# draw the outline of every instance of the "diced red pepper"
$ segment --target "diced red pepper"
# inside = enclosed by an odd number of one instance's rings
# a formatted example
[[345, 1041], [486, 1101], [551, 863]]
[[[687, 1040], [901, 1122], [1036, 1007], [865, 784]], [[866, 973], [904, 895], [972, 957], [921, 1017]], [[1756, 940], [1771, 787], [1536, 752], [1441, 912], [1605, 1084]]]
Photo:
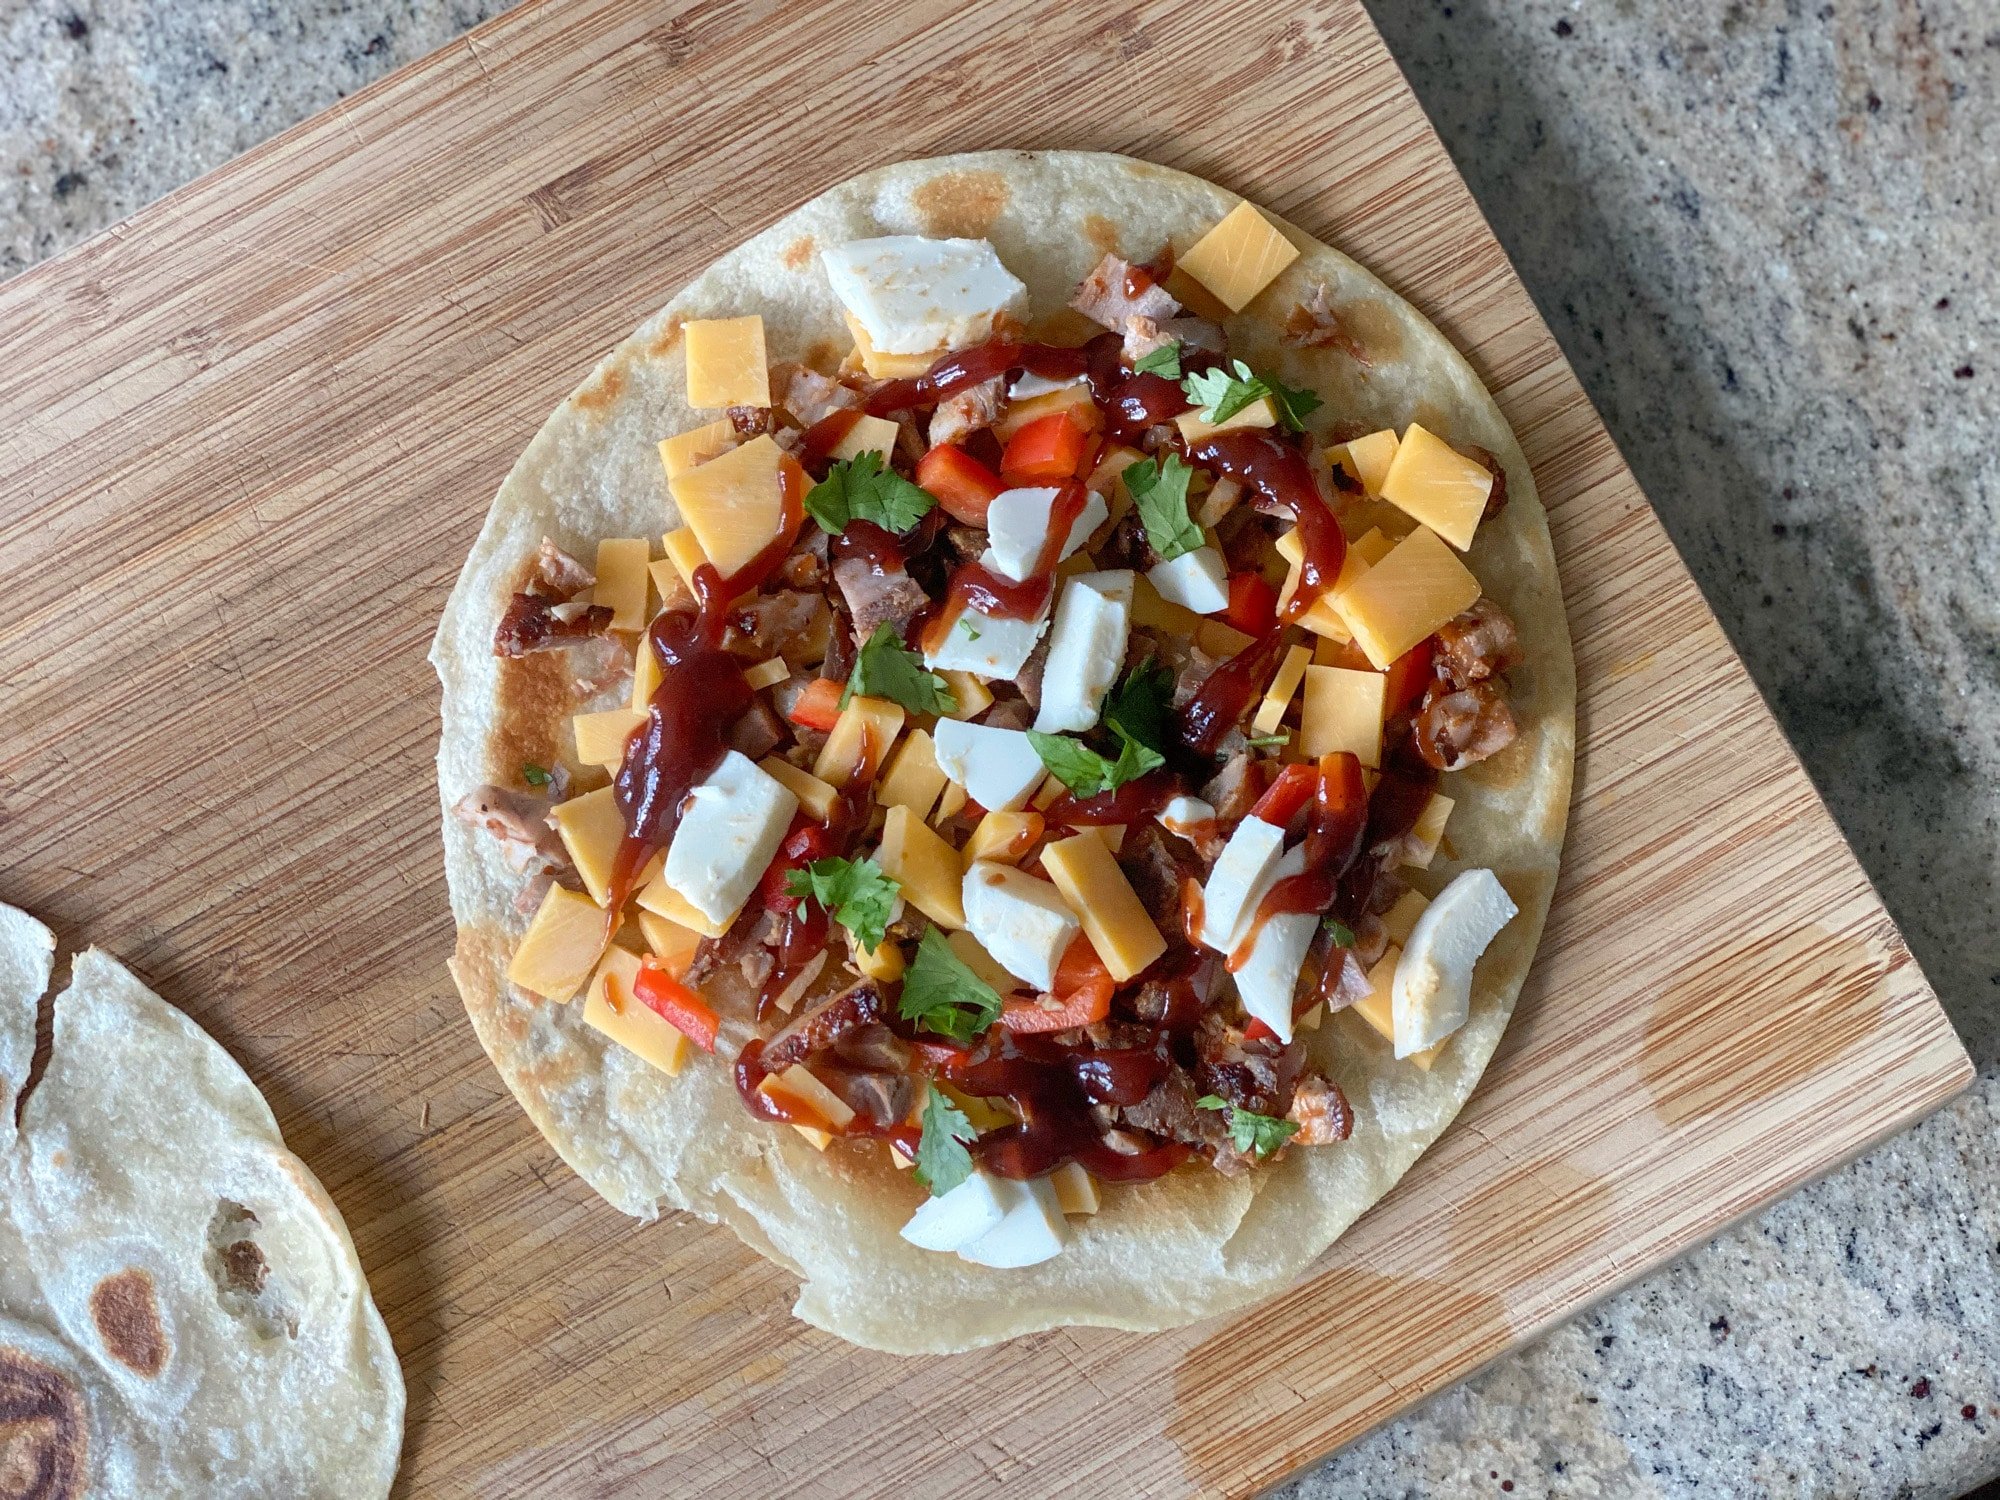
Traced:
[[1285, 766], [1276, 779], [1265, 791], [1253, 807], [1251, 815], [1281, 828], [1289, 825], [1292, 820], [1316, 795], [1320, 781], [1319, 768], [1314, 764], [1299, 763]]
[[1277, 589], [1259, 573], [1243, 571], [1229, 575], [1228, 604], [1223, 613], [1223, 619], [1231, 626], [1247, 634], [1261, 636], [1271, 629], [1276, 619]]
[[719, 1029], [719, 1016], [697, 992], [651, 961], [644, 961], [632, 985], [634, 996], [705, 1051], [714, 1053]]
[[1244, 1036], [1246, 1040], [1279, 1040], [1278, 1034], [1261, 1019], [1251, 1018], [1244, 1027]]
[[985, 527], [987, 509], [992, 499], [1006, 488], [1005, 483], [984, 464], [954, 444], [942, 444], [929, 450], [917, 465], [916, 483], [934, 496], [945, 511], [966, 525]]
[[934, 1076], [953, 1082], [962, 1079], [969, 1064], [971, 1049], [932, 1039], [915, 1039], [909, 1043], [922, 1065]]
[[1392, 662], [1388, 669], [1385, 690], [1385, 717], [1393, 719], [1412, 712], [1432, 677], [1435, 642], [1434, 635], [1423, 640]]
[[1091, 984], [1111, 978], [1109, 971], [1087, 936], [1079, 931], [1067, 946], [1059, 961], [1055, 975], [1054, 993], [1059, 996], [1067, 996]]
[[790, 709], [787, 716], [793, 723], [822, 732], [831, 732], [839, 719], [839, 702], [842, 692], [842, 684], [826, 678], [817, 678], [801, 693]]
[[1045, 1003], [1048, 997], [1026, 996], [1011, 998], [1004, 1002], [1000, 1019], [1004, 1028], [1016, 1034], [1059, 1031], [1085, 1027], [1105, 1019], [1109, 1012], [1114, 984], [1108, 973], [1099, 978], [1088, 982], [1051, 1006]]
[[1045, 483], [1071, 478], [1077, 473], [1087, 450], [1087, 434], [1066, 412], [1055, 412], [1026, 423], [1008, 440], [1002, 457], [1001, 470], [1008, 480], [1018, 482]]
[[824, 826], [801, 812], [796, 814], [790, 829], [779, 850], [760, 880], [759, 895], [763, 909], [782, 913], [793, 908], [798, 899], [787, 892], [787, 878], [791, 872], [833, 852], [833, 843]]

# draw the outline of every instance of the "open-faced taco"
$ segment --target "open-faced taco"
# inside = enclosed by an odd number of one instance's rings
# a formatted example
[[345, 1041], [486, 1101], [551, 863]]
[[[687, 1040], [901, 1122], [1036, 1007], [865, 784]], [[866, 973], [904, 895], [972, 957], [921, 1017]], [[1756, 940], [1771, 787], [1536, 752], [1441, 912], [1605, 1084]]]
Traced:
[[1277, 1291], [1405, 1171], [1463, 1104], [1493, 1049], [1530, 963], [1555, 881], [1572, 769], [1574, 679], [1548, 529], [1520, 450], [1481, 382], [1431, 324], [1350, 259], [1203, 180], [1113, 155], [996, 153], [900, 164], [837, 186], [722, 258], [615, 351], [548, 421], [503, 485], [450, 601], [432, 653], [444, 685], [440, 786], [458, 945], [452, 968], [480, 1038], [523, 1106], [568, 1162], [627, 1213], [687, 1208], [800, 1274], [799, 1316], [857, 1342], [898, 1351], [961, 1349], [1066, 1322], [1158, 1329]]

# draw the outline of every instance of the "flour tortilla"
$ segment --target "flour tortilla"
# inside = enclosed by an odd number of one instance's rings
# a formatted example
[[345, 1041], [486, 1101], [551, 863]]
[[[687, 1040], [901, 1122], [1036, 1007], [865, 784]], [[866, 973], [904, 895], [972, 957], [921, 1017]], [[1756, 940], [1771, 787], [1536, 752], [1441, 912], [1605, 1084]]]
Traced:
[[[1574, 673], [1546, 520], [1520, 449], [1488, 392], [1436, 328], [1357, 264], [1290, 225], [1280, 226], [1303, 253], [1229, 330], [1232, 353], [1326, 398], [1312, 422], [1318, 440], [1418, 420], [1454, 443], [1483, 445], [1504, 463], [1511, 504], [1481, 529], [1469, 560], [1490, 594], [1517, 620], [1527, 661], [1509, 680], [1523, 736], [1494, 759], [1444, 779], [1455, 801], [1445, 854], [1416, 881], [1431, 893], [1464, 867], [1493, 867], [1521, 909], [1479, 966], [1470, 1020], [1429, 1073], [1402, 1062], [1353, 1015], [1304, 1034], [1316, 1064], [1340, 1083], [1358, 1113], [1351, 1142], [1294, 1151], [1242, 1179], [1186, 1169], [1150, 1185], [1106, 1188], [1101, 1213], [1072, 1221], [1069, 1248], [1034, 1268], [993, 1271], [909, 1246], [897, 1236], [922, 1191], [878, 1149], [842, 1146], [822, 1155], [792, 1131], [754, 1121], [738, 1102], [725, 1061], [703, 1057], [670, 1080], [584, 1026], [580, 1004], [549, 1004], [506, 983], [506, 961], [525, 924], [515, 905], [524, 879], [501, 861], [496, 841], [446, 815], [443, 833], [458, 942], [451, 968], [480, 1039], [519, 1101], [564, 1159], [622, 1211], [648, 1218], [675, 1207], [721, 1223], [802, 1278], [797, 1316], [859, 1344], [897, 1352], [959, 1351], [1065, 1323], [1154, 1330], [1237, 1308], [1280, 1290], [1407, 1170], [1462, 1106], [1494, 1049], [1530, 964], [1554, 886], [1570, 791], [1574, 737]], [[518, 785], [523, 759], [549, 764], [567, 753], [566, 714], [583, 707], [565, 693], [560, 667], [492, 656], [493, 629], [544, 535], [588, 561], [602, 536], [656, 536], [676, 523], [654, 444], [715, 416], [688, 407], [679, 332], [683, 319], [762, 313], [771, 357], [831, 365], [850, 345], [817, 248], [881, 234], [984, 235], [1029, 288], [1035, 320], [1059, 323], [1074, 286], [1108, 249], [1143, 260], [1170, 240], [1183, 251], [1240, 200], [1221, 188], [1184, 174], [1115, 155], [1061, 152], [977, 154], [892, 165], [835, 187], [720, 259], [614, 351], [545, 424], [502, 485], [448, 604], [431, 653], [444, 687], [439, 783], [445, 809], [486, 780]], [[1286, 346], [1281, 321], [1322, 283], [1361, 353]]]
[[[93, 948], [73, 959], [71, 985], [56, 999], [52, 1059], [13, 1125], [55, 947], [47, 927], [15, 909], [0, 906], [0, 1493], [71, 1497], [362, 1497], [387, 1495], [400, 1449], [405, 1392], [394, 1353], [339, 1214], [312, 1173], [285, 1149], [268, 1106], [246, 1075], [207, 1035], [110, 957]], [[256, 1251], [234, 1250], [233, 1264], [265, 1266], [261, 1289], [226, 1273], [223, 1250], [248, 1238]]]

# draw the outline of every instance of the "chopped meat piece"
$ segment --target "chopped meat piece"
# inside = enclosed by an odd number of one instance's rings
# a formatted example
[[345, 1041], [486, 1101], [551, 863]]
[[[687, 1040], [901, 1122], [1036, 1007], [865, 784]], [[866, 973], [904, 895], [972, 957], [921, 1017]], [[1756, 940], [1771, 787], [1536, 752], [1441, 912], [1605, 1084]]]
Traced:
[[1160, 325], [1161, 334], [1180, 343], [1185, 350], [1202, 351], [1220, 356], [1227, 353], [1227, 338], [1221, 326], [1211, 320], [1196, 316], [1182, 316], [1163, 321]]
[[1205, 1147], [1227, 1146], [1228, 1131], [1219, 1111], [1201, 1109], [1196, 1102], [1200, 1095], [1193, 1081], [1182, 1068], [1175, 1066], [1139, 1103], [1127, 1106], [1119, 1113], [1125, 1124], [1168, 1139]]
[[1173, 425], [1161, 423], [1147, 428], [1140, 438], [1140, 448], [1149, 454], [1158, 452], [1162, 449], [1170, 449], [1174, 448], [1180, 436], [1179, 429]]
[[784, 411], [802, 428], [809, 428], [836, 410], [857, 408], [863, 403], [860, 395], [849, 387], [800, 364], [780, 363], [770, 369], [771, 388]]
[[997, 421], [1007, 404], [1003, 376], [994, 376], [948, 397], [937, 406], [931, 418], [928, 430], [930, 446], [935, 447], [954, 442]]
[[767, 1071], [776, 1072], [836, 1044], [848, 1031], [885, 1021], [888, 1009], [876, 981], [864, 979], [795, 1017], [770, 1038], [763, 1049], [762, 1062]]
[[1031, 727], [1035, 714], [1035, 705], [1031, 704], [1023, 697], [998, 698], [979, 721], [987, 727], [1020, 730], [1025, 730]]
[[747, 985], [753, 989], [761, 989], [775, 967], [775, 956], [769, 948], [753, 947], [741, 955], [737, 961], [739, 969]]
[[545, 594], [558, 600], [566, 601], [595, 583], [594, 573], [577, 559], [544, 536], [538, 547], [535, 573], [529, 591]]
[[772, 409], [766, 407], [737, 405], [727, 408], [726, 416], [736, 437], [740, 440], [746, 440], [772, 431], [774, 426]]
[[732, 614], [725, 629], [722, 646], [733, 654], [755, 661], [762, 661], [779, 654], [788, 644], [807, 633], [824, 602], [820, 594], [788, 589], [758, 596]]
[[817, 678], [817, 673], [796, 673], [790, 677], [774, 685], [770, 690], [773, 704], [779, 715], [789, 721], [791, 712], [799, 700]]
[[852, 621], [845, 603], [841, 601], [834, 604], [832, 625], [819, 675], [843, 684], [851, 676], [858, 653], [858, 645], [852, 626]]
[[1042, 699], [1042, 689], [1052, 638], [1046, 633], [1035, 645], [1014, 680], [1023, 700], [1029, 708], [1039, 710]]
[[824, 580], [826, 569], [825, 561], [809, 552], [796, 552], [787, 558], [778, 571], [778, 580], [787, 587], [797, 589], [818, 589]]
[[908, 1117], [915, 1095], [914, 1081], [908, 1074], [871, 1071], [852, 1072], [840, 1070], [830, 1078], [834, 1091], [860, 1116], [885, 1129], [898, 1124]]
[[550, 596], [532, 593], [514, 593], [495, 633], [494, 654], [501, 657], [517, 657], [534, 652], [560, 648], [609, 631], [614, 614], [610, 607], [553, 600]]
[[553, 805], [548, 798], [487, 784], [463, 796], [452, 808], [453, 817], [471, 827], [484, 829], [499, 841], [501, 856], [510, 869], [523, 874], [539, 866], [551, 869], [566, 868], [570, 863], [565, 847], [548, 820]]
[[1300, 347], [1337, 349], [1365, 368], [1372, 365], [1372, 357], [1364, 344], [1343, 325], [1337, 312], [1331, 304], [1329, 290], [1323, 282], [1314, 284], [1306, 300], [1296, 306], [1284, 323], [1283, 336], [1287, 343]]
[[633, 671], [633, 651], [623, 640], [610, 636], [602, 636], [575, 643], [569, 657], [573, 684], [579, 699], [588, 700], [616, 688], [620, 697], [627, 697]]
[[1504, 510], [1508, 500], [1506, 471], [1495, 455], [1483, 447], [1471, 444], [1456, 445], [1459, 451], [1489, 470], [1494, 475], [1494, 483], [1482, 513], [1482, 519], [1490, 519]]
[[1389, 945], [1389, 935], [1379, 913], [1367, 911], [1356, 917], [1352, 926], [1355, 942], [1348, 950], [1364, 968], [1372, 968], [1385, 954]]
[[770, 704], [760, 696], [753, 699], [751, 705], [736, 721], [732, 727], [727, 742], [730, 747], [753, 761], [761, 760], [784, 744], [789, 736], [784, 722]]
[[1352, 1132], [1354, 1120], [1353, 1112], [1338, 1086], [1314, 1071], [1299, 1078], [1286, 1118], [1300, 1126], [1289, 1143], [1307, 1146], [1330, 1144], [1348, 1139]]
[[1464, 688], [1520, 665], [1523, 656], [1515, 623], [1499, 606], [1483, 596], [1468, 609], [1436, 631], [1436, 667], [1452, 688]]
[[1300, 1066], [1300, 1048], [1268, 1039], [1250, 1040], [1241, 1029], [1227, 1023], [1218, 1012], [1206, 1013], [1194, 1037], [1197, 1056], [1196, 1080], [1204, 1093], [1214, 1093], [1233, 1104], [1260, 1114], [1281, 1116]]
[[1368, 970], [1358, 950], [1329, 947], [1317, 994], [1331, 1013], [1344, 1009], [1367, 997], [1373, 991], [1367, 977]]
[[1114, 254], [1107, 254], [1079, 285], [1069, 306], [1106, 329], [1124, 334], [1128, 317], [1140, 316], [1159, 321], [1176, 318], [1181, 311], [1179, 303], [1143, 268], [1137, 268]]
[[835, 1045], [835, 1052], [843, 1061], [858, 1067], [874, 1071], [900, 1073], [908, 1071], [913, 1056], [911, 1046], [885, 1025], [876, 1024], [854, 1028], [840, 1036]]
[[1518, 735], [1518, 726], [1500, 683], [1489, 678], [1459, 690], [1439, 692], [1445, 684], [1433, 684], [1415, 718], [1415, 741], [1419, 755], [1428, 764], [1440, 770], [1457, 770], [1493, 756], [1510, 744]]
[[977, 562], [983, 554], [988, 544], [988, 533], [983, 529], [967, 526], [950, 526], [945, 530], [944, 539], [959, 564]]
[[1113, 527], [1103, 543], [1095, 549], [1094, 555], [1100, 568], [1146, 570], [1161, 560], [1148, 541], [1143, 522], [1134, 506]]
[[804, 444], [803, 430], [789, 427], [777, 427], [771, 435], [775, 444], [782, 452], [797, 457], [803, 452]]
[[1141, 314], [1135, 314], [1126, 318], [1124, 323], [1122, 352], [1126, 363], [1135, 366], [1149, 354], [1173, 344], [1174, 340], [1162, 332], [1158, 320]]
[[1262, 774], [1256, 770], [1254, 761], [1247, 751], [1232, 756], [1201, 790], [1201, 798], [1216, 809], [1217, 821], [1226, 826], [1232, 826], [1248, 814], [1263, 790]]
[[730, 964], [742, 964], [747, 955], [760, 951], [767, 951], [776, 945], [781, 928], [781, 919], [773, 913], [745, 910], [719, 938], [702, 938], [680, 979], [687, 985], [697, 986], [718, 968]]
[[1200, 881], [1201, 869], [1179, 841], [1170, 838], [1155, 824], [1148, 822], [1130, 828], [1116, 860], [1153, 921], [1170, 945], [1185, 942], [1182, 926], [1182, 893], [1184, 881]]
[[903, 459], [906, 469], [913, 469], [926, 453], [926, 443], [913, 415], [906, 411], [895, 414], [898, 430], [894, 456]]
[[1174, 678], [1171, 701], [1173, 707], [1180, 708], [1190, 702], [1219, 664], [1219, 659], [1210, 656], [1193, 642], [1175, 638], [1167, 654], [1167, 664], [1173, 668]]
[[833, 564], [833, 578], [847, 606], [856, 643], [865, 643], [881, 623], [890, 623], [901, 635], [911, 618], [930, 601], [923, 588], [900, 567], [882, 572], [868, 557], [845, 557]]

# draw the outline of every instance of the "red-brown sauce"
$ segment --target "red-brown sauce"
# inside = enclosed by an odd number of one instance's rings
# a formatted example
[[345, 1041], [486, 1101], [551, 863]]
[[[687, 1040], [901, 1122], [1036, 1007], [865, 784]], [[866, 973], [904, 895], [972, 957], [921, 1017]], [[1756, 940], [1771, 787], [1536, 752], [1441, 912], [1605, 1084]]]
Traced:
[[1104, 1181], [1151, 1181], [1188, 1158], [1189, 1148], [1172, 1142], [1135, 1155], [1125, 1155], [1108, 1146], [1090, 1109], [1094, 1103], [1119, 1106], [1139, 1103], [1166, 1074], [1171, 1064], [1166, 1035], [1160, 1031], [1151, 1046], [1104, 1050], [1077, 1049], [1032, 1036], [1008, 1038], [1001, 1053], [967, 1068], [964, 1087], [977, 1096], [1006, 1098], [1020, 1122], [984, 1133], [973, 1149], [978, 1164], [998, 1175], [1016, 1179], [1036, 1178], [1073, 1159]]

